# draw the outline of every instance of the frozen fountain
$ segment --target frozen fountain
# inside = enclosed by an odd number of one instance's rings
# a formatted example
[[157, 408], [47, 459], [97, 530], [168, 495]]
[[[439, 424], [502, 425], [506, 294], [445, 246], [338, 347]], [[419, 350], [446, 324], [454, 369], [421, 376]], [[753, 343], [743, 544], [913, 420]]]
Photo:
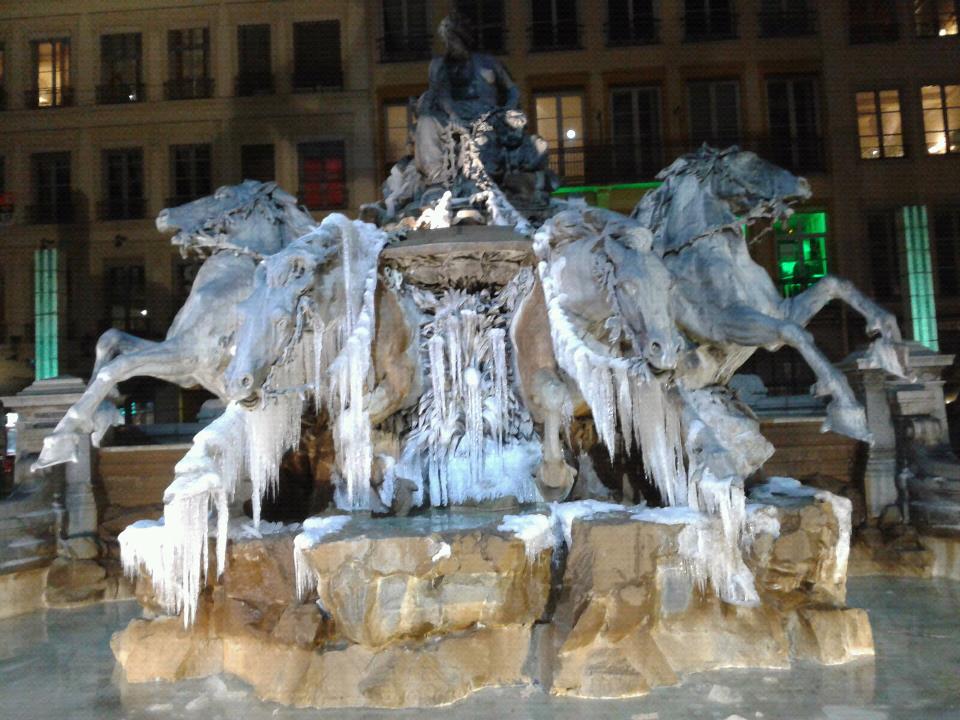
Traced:
[[[814, 393], [830, 397], [826, 429], [869, 441], [865, 416], [845, 379], [818, 350], [803, 327], [830, 299], [841, 299], [864, 316], [875, 339], [866, 362], [903, 377], [907, 360], [895, 320], [847, 282], [828, 277], [800, 296], [785, 300], [747, 250], [743, 224], [782, 218], [811, 193], [806, 182], [746, 151], [703, 149], [675, 160], [630, 217], [550, 196], [558, 180], [547, 168], [546, 143], [526, 130], [517, 90], [497, 59], [469, 52], [455, 19], [440, 25], [448, 51], [430, 65], [430, 87], [418, 103], [415, 152], [392, 169], [381, 202], [363, 207], [360, 221], [333, 214], [317, 225], [277, 186], [250, 181], [161, 214], [157, 226], [185, 251], [207, 258], [164, 343], [148, 344], [112, 333], [99, 342], [96, 372], [86, 392], [47, 439], [37, 467], [69, 461], [83, 433], [98, 441], [116, 413], [109, 399], [115, 383], [140, 373], [211, 390], [226, 410], [196, 437], [165, 494], [163, 519], [134, 523], [120, 537], [124, 568], [136, 577], [146, 614], [113, 638], [113, 650], [130, 683], [231, 673], [251, 683], [262, 698], [299, 706], [430, 706], [452, 702], [484, 687], [537, 683], [550, 692], [590, 698], [636, 696], [690, 672], [726, 667], [787, 667], [795, 658], [840, 664], [874, 652], [867, 614], [844, 606], [851, 502], [782, 477], [749, 484], [772, 451], [752, 414], [725, 385], [757, 348], [796, 347], [817, 375]], [[301, 446], [305, 418], [331, 440], [308, 453], [333, 503], [297, 525], [262, 521], [262, 501], [277, 493], [280, 462]], [[249, 497], [252, 520], [240, 515]]]

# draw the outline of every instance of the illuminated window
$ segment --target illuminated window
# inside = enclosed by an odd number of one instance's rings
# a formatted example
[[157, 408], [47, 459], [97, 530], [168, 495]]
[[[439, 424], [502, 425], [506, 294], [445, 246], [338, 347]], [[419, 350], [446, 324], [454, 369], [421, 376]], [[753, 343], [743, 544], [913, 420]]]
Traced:
[[931, 263], [927, 208], [923, 206], [904, 206], [898, 217], [898, 224], [904, 239], [906, 264], [905, 271], [910, 300], [912, 339], [935, 351], [939, 351], [939, 343], [935, 301]]
[[536, 94], [535, 99], [535, 107], [537, 132], [546, 140], [550, 149], [550, 164], [552, 169], [571, 183], [582, 182], [584, 177], [583, 132], [583, 97], [580, 92], [554, 94]]
[[914, 19], [916, 35], [920, 37], [940, 37], [958, 35], [958, 0], [914, 0]]
[[960, 85], [930, 85], [922, 87], [921, 94], [924, 121], [925, 139], [928, 154], [937, 155], [952, 153], [960, 153]]
[[347, 205], [347, 192], [345, 168], [345, 146], [342, 141], [302, 143], [298, 145], [300, 190], [300, 200], [308, 209], [317, 210], [342, 208]]
[[31, 92], [31, 105], [38, 107], [58, 107], [72, 104], [72, 89], [70, 85], [70, 39], [52, 39], [50, 40], [37, 41], [32, 44], [34, 73], [33, 82], [34, 86]]
[[388, 170], [395, 163], [410, 153], [410, 134], [413, 121], [411, 104], [407, 101], [384, 103], [384, 157]]
[[698, 145], [705, 142], [716, 147], [723, 148], [740, 143], [740, 121], [739, 82], [735, 80], [717, 80], [713, 81], [695, 81], [688, 83], [688, 102], [691, 143]]
[[175, 206], [210, 194], [212, 189], [211, 174], [211, 147], [207, 144], [197, 144], [193, 145], [176, 145], [170, 147], [172, 197], [168, 201], [168, 206]]
[[456, 0], [455, 6], [458, 12], [469, 19], [474, 36], [474, 49], [484, 52], [493, 53], [502, 53], [504, 49], [505, 27], [505, 19], [504, 0]]
[[823, 212], [797, 212], [784, 223], [778, 224], [775, 228], [775, 234], [779, 281], [784, 297], [791, 297], [798, 294], [825, 276], [828, 272], [826, 244], [827, 240], [827, 215]]
[[898, 158], [904, 156], [901, 109], [898, 89], [866, 91], [856, 93], [860, 155], [862, 159]]

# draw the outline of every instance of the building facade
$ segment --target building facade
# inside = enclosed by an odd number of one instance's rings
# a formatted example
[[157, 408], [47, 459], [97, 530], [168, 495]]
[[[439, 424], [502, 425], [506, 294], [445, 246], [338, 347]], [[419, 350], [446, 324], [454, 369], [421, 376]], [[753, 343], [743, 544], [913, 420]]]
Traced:
[[[478, 49], [499, 56], [518, 83], [532, 127], [551, 143], [551, 162], [571, 192], [618, 210], [629, 210], [668, 161], [702, 143], [744, 146], [810, 179], [815, 196], [788, 225], [758, 238], [753, 251], [790, 296], [828, 272], [848, 277], [899, 315], [906, 334], [951, 352], [960, 349], [960, 40], [956, 0], [393, 0], [248, 0], [139, 2], [135, 11], [104, 0], [63, 2], [12, 0], [0, 6], [3, 111], [0, 115], [0, 289], [0, 341], [24, 358], [33, 356], [34, 250], [47, 247], [61, 250], [63, 371], [85, 373], [97, 333], [111, 326], [150, 336], [161, 335], [189, 287], [194, 268], [177, 257], [150, 220], [161, 209], [246, 177], [275, 178], [319, 215], [330, 210], [352, 211], [375, 196], [390, 164], [407, 152], [412, 99], [425, 89], [429, 57], [440, 50], [434, 28], [453, 5], [472, 20]], [[845, 309], [829, 305], [812, 328], [831, 359], [840, 359], [862, 340], [862, 321]], [[785, 350], [774, 357], [759, 353], [752, 367], [778, 390], [795, 391], [810, 379], [801, 362]]]

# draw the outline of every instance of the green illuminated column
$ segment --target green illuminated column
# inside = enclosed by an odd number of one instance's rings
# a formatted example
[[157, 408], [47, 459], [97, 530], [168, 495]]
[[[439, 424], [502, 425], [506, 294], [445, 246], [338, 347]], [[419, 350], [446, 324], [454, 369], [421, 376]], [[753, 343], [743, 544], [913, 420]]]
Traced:
[[54, 249], [35, 250], [34, 264], [35, 268], [35, 356], [36, 360], [35, 377], [38, 381], [59, 376], [59, 283], [58, 278], [59, 264], [58, 251]]
[[904, 206], [901, 210], [899, 221], [903, 232], [906, 261], [904, 269], [909, 293], [912, 339], [935, 351], [939, 351], [937, 322], [928, 225], [927, 210], [925, 206]]

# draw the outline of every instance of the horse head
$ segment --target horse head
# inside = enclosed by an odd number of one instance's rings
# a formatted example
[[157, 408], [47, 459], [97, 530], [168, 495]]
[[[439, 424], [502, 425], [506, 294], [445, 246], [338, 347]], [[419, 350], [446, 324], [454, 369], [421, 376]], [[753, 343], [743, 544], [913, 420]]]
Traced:
[[[655, 370], [673, 370], [686, 343], [673, 318], [670, 300], [674, 277], [659, 256], [652, 251], [652, 234], [635, 221], [618, 213], [597, 208], [583, 208], [559, 213], [546, 226], [555, 239], [554, 248], [568, 259], [562, 277], [571, 279], [561, 289], [573, 314], [585, 317], [594, 312], [589, 309], [597, 295], [602, 299], [607, 317], [605, 324], [612, 340], [628, 344], [626, 350], [643, 359]], [[592, 278], [583, 272], [592, 263]], [[586, 250], [592, 258], [577, 257]]]
[[314, 226], [313, 218], [297, 206], [296, 198], [279, 188], [275, 182], [264, 183], [252, 180], [247, 180], [237, 185], [219, 187], [214, 194], [160, 212], [156, 221], [157, 229], [163, 233], [175, 233], [171, 242], [180, 247], [182, 253], [195, 252], [205, 254], [218, 249], [227, 249], [262, 256], [275, 253]]
[[338, 253], [335, 246], [316, 242], [309, 236], [262, 260], [254, 274], [254, 288], [249, 297], [237, 306], [238, 320], [233, 357], [224, 374], [228, 400], [250, 404], [257, 402], [273, 368], [290, 360], [292, 350], [302, 335], [307, 314], [333, 305], [333, 290], [326, 272], [330, 259]]
[[776, 220], [789, 215], [792, 203], [809, 199], [811, 192], [808, 182], [750, 152], [734, 146], [723, 151], [704, 145], [695, 152], [680, 157], [656, 176], [665, 183], [661, 187], [645, 196], [631, 214], [640, 224], [654, 231], [654, 249], [660, 254], [678, 250], [698, 238], [718, 228], [734, 226], [760, 218]]

